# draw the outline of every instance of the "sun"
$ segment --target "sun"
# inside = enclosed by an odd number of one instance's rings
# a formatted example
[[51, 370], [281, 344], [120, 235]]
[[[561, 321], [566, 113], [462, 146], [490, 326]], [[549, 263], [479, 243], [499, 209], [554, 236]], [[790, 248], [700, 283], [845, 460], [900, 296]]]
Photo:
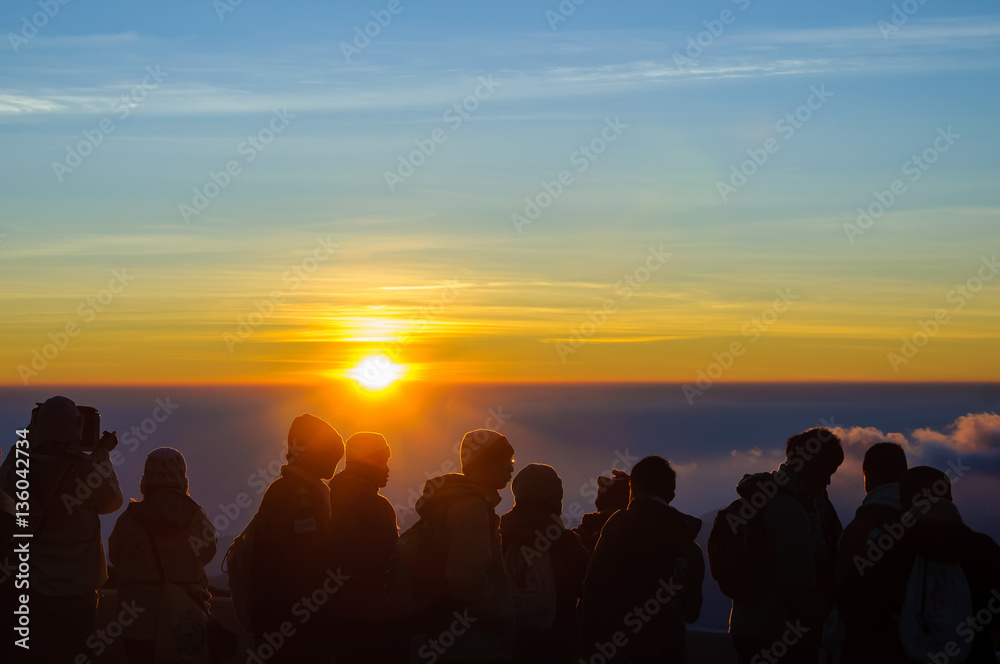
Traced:
[[393, 363], [389, 357], [383, 354], [363, 356], [356, 366], [345, 374], [367, 390], [374, 391], [380, 391], [386, 389], [406, 375], [407, 367]]

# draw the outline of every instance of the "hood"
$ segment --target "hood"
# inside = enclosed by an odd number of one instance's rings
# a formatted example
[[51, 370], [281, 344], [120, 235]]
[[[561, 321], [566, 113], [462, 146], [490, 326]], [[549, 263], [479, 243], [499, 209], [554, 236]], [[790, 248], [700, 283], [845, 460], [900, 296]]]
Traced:
[[901, 510], [899, 491], [899, 482], [895, 483], [887, 483], [876, 488], [867, 494], [862, 503], [862, 506], [873, 505], [883, 506], [892, 508], [897, 511]]
[[741, 497], [749, 500], [755, 495], [761, 492], [770, 497], [777, 491], [792, 494], [805, 501], [815, 500], [816, 496], [810, 494], [801, 481], [795, 471], [786, 464], [782, 463], [777, 470], [769, 472], [744, 475], [743, 479], [739, 482], [736, 488], [737, 492]]
[[702, 520], [696, 517], [685, 514], [665, 503], [653, 498], [637, 498], [630, 503], [627, 511], [633, 513], [652, 513], [656, 518], [665, 520], [664, 526], [670, 531], [686, 539], [694, 540], [702, 528]]
[[199, 508], [198, 504], [180, 489], [172, 488], [164, 488], [158, 490], [150, 496], [139, 502], [132, 502], [128, 508], [140, 523], [159, 533], [188, 527]]
[[485, 501], [494, 509], [501, 499], [498, 491], [485, 488], [469, 480], [464, 474], [452, 473], [430, 479], [425, 483], [421, 497], [415, 503], [415, 510], [421, 517], [438, 510], [444, 510], [457, 499], [476, 495]]
[[515, 505], [512, 509], [501, 517], [500, 526], [502, 537], [506, 540], [512, 540], [535, 539], [538, 530], [544, 532], [554, 524], [562, 530], [566, 530], [560, 515], [542, 510]]
[[910, 511], [918, 518], [909, 535], [911, 541], [917, 552], [932, 560], [947, 562], [954, 562], [960, 559], [962, 555], [968, 551], [973, 533], [964, 523], [958, 509], [951, 501], [939, 498], [936, 502], [920, 501]]

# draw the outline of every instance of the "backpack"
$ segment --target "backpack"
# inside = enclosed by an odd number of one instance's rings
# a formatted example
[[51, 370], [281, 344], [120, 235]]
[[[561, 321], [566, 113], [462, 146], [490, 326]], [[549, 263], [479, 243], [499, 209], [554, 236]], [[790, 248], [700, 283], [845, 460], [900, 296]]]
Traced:
[[423, 516], [400, 536], [390, 567], [387, 589], [390, 608], [395, 617], [409, 623], [416, 629], [431, 624], [439, 616], [447, 613], [452, 603], [444, 572], [447, 541], [443, 514], [432, 517]]
[[[972, 648], [971, 640], [956, 638], [956, 626], [963, 624], [973, 613], [970, 586], [959, 563], [946, 563], [929, 560], [918, 554], [914, 561], [899, 618], [899, 634], [905, 653], [917, 661], [926, 661], [928, 657], [945, 653], [947, 647], [947, 660], [952, 664], [962, 664], [970, 655]], [[956, 654], [952, 654], [956, 646], [960, 651]]]
[[234, 611], [238, 622], [248, 631], [252, 631], [251, 588], [251, 573], [256, 525], [256, 514], [241, 533], [235, 537], [232, 544], [227, 551], [223, 560], [222, 571], [227, 574]]
[[555, 578], [550, 550], [542, 552], [531, 550], [532, 555], [526, 555], [522, 547], [510, 546], [504, 558], [504, 566], [513, 586], [513, 606], [517, 628], [540, 632], [551, 629], [556, 619], [558, 604]]
[[754, 601], [766, 593], [773, 566], [771, 559], [763, 521], [763, 509], [759, 510], [748, 520], [739, 513], [746, 503], [741, 497], [717, 513], [709, 538], [706, 551], [711, 573], [723, 594], [736, 601]]
[[[724, 595], [736, 601], [753, 602], [765, 595], [773, 579], [774, 564], [773, 557], [764, 524], [764, 513], [772, 498], [780, 493], [794, 496], [775, 483], [771, 490], [759, 485], [759, 492], [766, 497], [766, 502], [759, 506], [742, 496], [717, 513], [707, 545], [708, 560], [711, 573]], [[770, 474], [762, 474], [762, 481], [772, 482]]]

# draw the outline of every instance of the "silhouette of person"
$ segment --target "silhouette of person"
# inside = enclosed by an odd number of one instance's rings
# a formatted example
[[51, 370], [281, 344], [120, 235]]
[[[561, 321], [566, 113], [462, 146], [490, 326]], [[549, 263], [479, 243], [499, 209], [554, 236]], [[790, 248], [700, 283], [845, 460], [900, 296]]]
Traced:
[[833, 584], [838, 541], [842, 532], [842, 526], [826, 491], [833, 475], [845, 459], [840, 440], [832, 431], [824, 428], [813, 428], [789, 438], [786, 444], [786, 460], [775, 472], [746, 476], [737, 487], [737, 492], [752, 504], [759, 504], [761, 485], [769, 483], [776, 491], [763, 508], [764, 539], [773, 561], [771, 568], [760, 572], [768, 579], [767, 590], [762, 597], [752, 600], [734, 600], [730, 622], [730, 631], [739, 664], [749, 664], [774, 656], [773, 648], [785, 653], [781, 658], [782, 664], [816, 663], [822, 644], [822, 636], [834, 602]]
[[614, 469], [611, 477], [601, 476], [597, 477], [598, 487], [598, 494], [595, 499], [596, 512], [584, 514], [581, 519], [581, 523], [576, 529], [588, 551], [592, 552], [596, 545], [602, 529], [607, 520], [617, 511], [627, 507], [629, 500], [629, 476], [625, 471]]
[[501, 500], [499, 493], [509, 482], [513, 473], [513, 448], [505, 436], [493, 430], [479, 429], [465, 434], [461, 444], [462, 473], [448, 474], [428, 480], [415, 506], [421, 520], [426, 520], [440, 531], [441, 582], [448, 606], [421, 618], [422, 631], [413, 637], [417, 658], [432, 656], [438, 661], [459, 664], [509, 661], [513, 650], [514, 630], [513, 608], [508, 580], [504, 568], [496, 506]]
[[560, 664], [575, 661], [577, 631], [576, 607], [586, 569], [588, 554], [577, 534], [565, 528], [561, 519], [563, 491], [562, 481], [553, 467], [542, 464], [529, 464], [514, 477], [510, 487], [515, 499], [515, 506], [500, 518], [500, 529], [506, 567], [514, 582], [516, 633], [513, 661], [520, 664]]
[[701, 527], [701, 520], [682, 513], [670, 506], [676, 492], [676, 473], [667, 461], [659, 456], [648, 456], [636, 463], [630, 475], [631, 492], [628, 509], [618, 511], [606, 523], [588, 566], [580, 604], [583, 660], [588, 661], [597, 653], [608, 661], [634, 664], [686, 661], [686, 623], [693, 623], [700, 615], [705, 565], [701, 549], [694, 541]]
[[[28, 433], [30, 461], [29, 531], [35, 533], [30, 542], [30, 650], [12, 648], [21, 661], [44, 662], [71, 662], [77, 655], [87, 652], [86, 640], [94, 632], [99, 589], [108, 578], [99, 515], [112, 513], [122, 506], [123, 497], [109, 452], [119, 443], [115, 433], [105, 431], [94, 451], [87, 453], [81, 450], [84, 419], [75, 403], [66, 397], [55, 396], [40, 405]], [[0, 486], [9, 495], [14, 495], [17, 477], [13, 454], [6, 459], [0, 474]], [[9, 630], [5, 641], [14, 633]]]
[[[157, 634], [161, 626], [182, 627], [185, 619], [191, 621], [188, 633], [203, 639], [193, 638], [179, 646], [181, 652], [189, 654], [187, 661], [204, 661], [207, 647], [204, 632], [211, 597], [205, 567], [215, 556], [217, 545], [215, 529], [202, 507], [189, 496], [186, 460], [182, 453], [173, 448], [161, 447], [148, 452], [140, 482], [141, 501], [132, 501], [119, 517], [109, 538], [109, 557], [115, 569], [119, 603], [134, 613], [122, 634], [127, 659], [130, 664], [143, 664], [155, 661], [157, 653]], [[187, 600], [181, 603], [166, 602], [163, 597], [169, 584]], [[202, 613], [196, 617], [182, 616], [177, 612], [182, 608]]]
[[[972, 610], [955, 629], [954, 642], [971, 643], [971, 650], [965, 664], [996, 664], [990, 632], [1000, 628], [1000, 546], [990, 536], [970, 530], [952, 499], [950, 478], [942, 471], [926, 466], [919, 466], [907, 470], [900, 479], [901, 510], [914, 518], [904, 525], [905, 532], [895, 545], [889, 548], [883, 561], [871, 570], [872, 574], [887, 576], [892, 612], [901, 616], [914, 563], [918, 555], [929, 561], [959, 564], [971, 591]], [[928, 653], [928, 662], [952, 662], [953, 654], [946, 652]], [[888, 662], [912, 662], [901, 650], [882, 661]], [[902, 642], [894, 639], [894, 645]]]
[[277, 479], [267, 488], [256, 515], [250, 597], [252, 630], [260, 659], [269, 663], [292, 662], [326, 662], [332, 648], [328, 638], [330, 597], [343, 585], [343, 579], [331, 560], [332, 541], [330, 531], [330, 493], [323, 480], [332, 478], [345, 450], [342, 439], [335, 429], [318, 417], [306, 413], [294, 419], [288, 432], [286, 460]]
[[388, 484], [391, 451], [386, 439], [379, 433], [364, 432], [355, 434], [346, 441], [346, 467], [330, 481], [331, 531], [334, 559], [349, 579], [333, 599], [335, 617], [333, 638], [338, 664], [367, 664], [405, 653], [405, 644], [399, 642], [396, 631], [389, 622], [386, 604], [386, 586], [388, 570], [398, 539], [396, 516], [393, 505], [378, 491]]
[[866, 496], [851, 522], [845, 528], [841, 539], [836, 573], [837, 601], [840, 616], [845, 628], [845, 636], [842, 653], [842, 660], [860, 664], [885, 662], [892, 652], [899, 652], [898, 632], [884, 585], [880, 585], [881, 575], [866, 573], [883, 558], [879, 553], [872, 554], [871, 549], [891, 524], [899, 524], [902, 513], [899, 486], [900, 479], [907, 470], [907, 459], [902, 446], [891, 442], [880, 442], [866, 450], [862, 466]]

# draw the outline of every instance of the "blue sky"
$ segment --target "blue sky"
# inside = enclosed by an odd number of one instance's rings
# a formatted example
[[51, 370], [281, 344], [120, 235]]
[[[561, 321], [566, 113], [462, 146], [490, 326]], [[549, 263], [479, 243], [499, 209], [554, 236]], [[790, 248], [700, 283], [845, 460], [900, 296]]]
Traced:
[[[708, 2], [675, 7], [649, 2], [585, 2], [552, 30], [545, 11], [558, 11], [558, 2], [465, 3], [408, 1], [365, 49], [348, 63], [340, 47], [389, 3], [242, 2], [220, 18], [210, 1], [158, 5], [72, 0], [14, 52], [9, 35], [0, 46], [0, 166], [5, 308], [15, 310], [12, 366], [115, 267], [129, 261], [146, 272], [103, 324], [101, 349], [114, 344], [114, 331], [147, 329], [151, 319], [188, 317], [176, 354], [214, 354], [223, 329], [321, 234], [333, 232], [346, 248], [343, 261], [308, 293], [356, 289], [358, 283], [435, 285], [469, 272], [478, 296], [450, 322], [483, 330], [491, 348], [520, 344], [545, 347], [520, 359], [523, 367], [559, 362], [551, 348], [603, 290], [652, 246], [676, 247], [669, 283], [650, 284], [637, 307], [616, 321], [616, 340], [577, 370], [548, 367], [549, 377], [684, 378], [694, 368], [647, 374], [634, 349], [679, 361], [673, 349], [642, 345], [668, 327], [686, 339], [726, 337], [780, 286], [799, 285], [817, 307], [787, 334], [835, 344], [838, 359], [855, 343], [885, 352], [997, 243], [997, 117], [1000, 19], [995, 3], [927, 1], [893, 31], [879, 30], [878, 21], [892, 21], [893, 3]], [[977, 379], [983, 348], [995, 349], [996, 294], [990, 290], [975, 300], [976, 315], [953, 327], [915, 377]], [[524, 235], [515, 234], [510, 217], [571, 163], [571, 155], [616, 117], [629, 127]], [[901, 175], [901, 166], [949, 127], [962, 137], [853, 245], [842, 227]], [[204, 211], [186, 221], [178, 210], [232, 159], [242, 171]], [[393, 192], [384, 176], [438, 127], [448, 139]], [[726, 201], [717, 184], [770, 137], [781, 147]], [[115, 126], [73, 172], [57, 174], [52, 166], [105, 119]], [[500, 83], [459, 128], [448, 128], [442, 114], [475, 91], [481, 76]], [[277, 108], [295, 116], [251, 163], [238, 151], [244, 140], [267, 126]], [[790, 138], [781, 138], [774, 125], [805, 103], [818, 85], [833, 94]], [[722, 15], [731, 19], [690, 64], [678, 67], [673, 57]], [[12, 2], [2, 9], [3, 33], [20, 32], [23, 17], [40, 12], [37, 2]], [[122, 118], [120, 101], [147, 77], [148, 68], [165, 74]], [[513, 352], [494, 354], [475, 348], [489, 377], [511, 362]], [[842, 378], [893, 379], [860, 358]], [[297, 310], [280, 329], [308, 331], [310, 323]], [[255, 375], [266, 375], [275, 355], [261, 352]], [[380, 306], [368, 294], [343, 306]], [[75, 378], [85, 365], [66, 362], [65, 378]], [[965, 359], [951, 376], [946, 369], [957, 353]], [[685, 312], [662, 313], [670, 303], [684, 304]], [[26, 276], [28, 266], [45, 267], [40, 276]], [[208, 370], [229, 376], [219, 360]], [[711, 344], [695, 352], [709, 359]]]

